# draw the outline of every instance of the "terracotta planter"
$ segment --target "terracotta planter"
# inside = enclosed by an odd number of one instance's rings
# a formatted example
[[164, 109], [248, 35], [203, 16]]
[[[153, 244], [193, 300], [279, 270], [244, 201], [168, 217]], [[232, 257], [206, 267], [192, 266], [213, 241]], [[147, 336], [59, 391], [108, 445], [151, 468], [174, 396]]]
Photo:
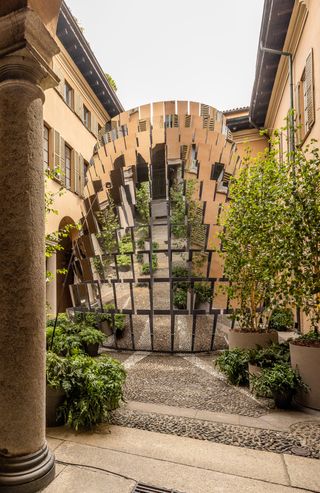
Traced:
[[64, 424], [63, 420], [57, 420], [57, 409], [63, 404], [65, 397], [65, 392], [61, 389], [53, 389], [47, 385], [46, 390], [46, 426], [50, 427], [59, 426]]
[[264, 332], [242, 332], [238, 331], [230, 330], [228, 336], [229, 349], [233, 349], [237, 347], [244, 349], [253, 349], [257, 346], [265, 347], [273, 343], [278, 343], [278, 334], [276, 331]]
[[292, 368], [297, 369], [304, 383], [309, 387], [309, 391], [307, 392], [300, 391], [296, 394], [295, 399], [297, 403], [313, 409], [320, 410], [320, 387], [319, 383], [320, 367], [320, 347], [301, 346], [290, 343], [290, 350], [291, 364]]
[[252, 375], [256, 376], [260, 376], [262, 372], [262, 368], [256, 365], [250, 364], [250, 362], [248, 366], [249, 376], [249, 386], [250, 392], [253, 392], [252, 381]]

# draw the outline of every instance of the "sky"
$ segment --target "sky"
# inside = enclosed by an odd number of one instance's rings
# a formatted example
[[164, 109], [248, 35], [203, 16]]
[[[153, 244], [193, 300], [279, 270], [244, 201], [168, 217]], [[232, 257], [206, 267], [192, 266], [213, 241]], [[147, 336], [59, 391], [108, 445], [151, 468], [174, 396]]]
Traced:
[[224, 110], [249, 105], [253, 85], [260, 27], [264, 0], [89, 0], [65, 0], [68, 6], [84, 30], [84, 34], [104, 71], [112, 76], [118, 87], [117, 95], [126, 110], [149, 102], [176, 99], [197, 101]]

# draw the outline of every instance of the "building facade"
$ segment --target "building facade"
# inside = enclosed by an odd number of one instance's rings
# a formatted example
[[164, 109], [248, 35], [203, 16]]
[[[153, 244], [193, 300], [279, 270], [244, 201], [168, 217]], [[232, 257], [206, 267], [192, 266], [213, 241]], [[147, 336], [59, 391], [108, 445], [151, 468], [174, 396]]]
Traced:
[[[46, 233], [49, 235], [71, 224], [78, 224], [83, 214], [83, 200], [88, 168], [100, 130], [111, 117], [124, 109], [110, 86], [102, 69], [98, 63], [80, 28], [65, 3], [62, 3], [57, 27], [56, 42], [61, 52], [53, 58], [53, 70], [60, 80], [58, 86], [47, 90], [45, 94], [43, 142], [44, 152], [44, 166], [54, 174], [56, 178], [47, 180], [47, 191], [54, 195], [54, 209], [58, 212], [48, 214], [46, 220]], [[47, 270], [54, 274], [52, 280], [47, 283], [47, 295], [48, 313], [53, 315], [57, 311], [64, 311], [71, 302], [68, 289], [63, 289], [64, 275], [55, 275], [56, 269], [67, 268], [71, 252], [72, 241], [76, 236], [76, 230], [61, 240], [62, 249], [47, 259]], [[73, 282], [73, 272], [69, 273], [68, 283]]]

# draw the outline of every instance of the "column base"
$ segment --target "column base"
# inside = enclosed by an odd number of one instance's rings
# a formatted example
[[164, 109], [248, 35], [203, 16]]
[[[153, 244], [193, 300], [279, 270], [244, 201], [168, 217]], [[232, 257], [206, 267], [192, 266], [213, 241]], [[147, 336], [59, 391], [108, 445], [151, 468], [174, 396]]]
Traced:
[[55, 469], [54, 456], [48, 448], [46, 443], [40, 450], [32, 454], [16, 457], [0, 457], [0, 493], [34, 493], [46, 487], [54, 479], [55, 473]]

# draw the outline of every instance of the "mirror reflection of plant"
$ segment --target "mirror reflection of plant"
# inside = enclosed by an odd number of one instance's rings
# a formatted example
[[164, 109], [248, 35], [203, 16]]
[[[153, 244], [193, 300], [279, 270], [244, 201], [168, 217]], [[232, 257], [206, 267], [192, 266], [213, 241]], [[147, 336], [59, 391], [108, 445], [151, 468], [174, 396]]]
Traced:
[[213, 294], [211, 284], [208, 282], [195, 282], [194, 285], [194, 292], [196, 296], [198, 301], [201, 303], [211, 302]]
[[[58, 215], [59, 213], [55, 206], [55, 202], [56, 198], [61, 196], [67, 191], [61, 184], [56, 192], [52, 192], [48, 187], [49, 180], [60, 181], [61, 170], [58, 166], [54, 171], [49, 168], [45, 169], [45, 213], [46, 219], [51, 214]], [[63, 229], [46, 234], [45, 239], [45, 257], [50, 258], [59, 251], [63, 250], [61, 243], [62, 239], [68, 237], [71, 231], [75, 229], [80, 230], [81, 228], [80, 224], [67, 224]], [[66, 274], [67, 272], [66, 268], [56, 269], [54, 273], [47, 270], [46, 275], [46, 282], [50, 282], [54, 279], [56, 274]]]
[[138, 187], [136, 190], [136, 206], [141, 219], [143, 223], [148, 224], [149, 224], [150, 218], [150, 187], [149, 182], [142, 182]]
[[[99, 225], [100, 231], [96, 236], [104, 253], [108, 254], [113, 253], [117, 251], [117, 243], [116, 234], [119, 227], [119, 223], [117, 215], [115, 211], [115, 207], [114, 202], [110, 196], [108, 204], [103, 211], [100, 211], [96, 213], [97, 220]], [[110, 264], [111, 262], [111, 256], [110, 258]]]
[[[157, 254], [153, 253], [152, 256], [152, 272], [154, 272], [156, 271], [158, 267], [158, 263]], [[143, 263], [141, 267], [141, 273], [145, 275], [150, 273], [150, 266], [149, 262], [145, 262], [147, 263]]]

